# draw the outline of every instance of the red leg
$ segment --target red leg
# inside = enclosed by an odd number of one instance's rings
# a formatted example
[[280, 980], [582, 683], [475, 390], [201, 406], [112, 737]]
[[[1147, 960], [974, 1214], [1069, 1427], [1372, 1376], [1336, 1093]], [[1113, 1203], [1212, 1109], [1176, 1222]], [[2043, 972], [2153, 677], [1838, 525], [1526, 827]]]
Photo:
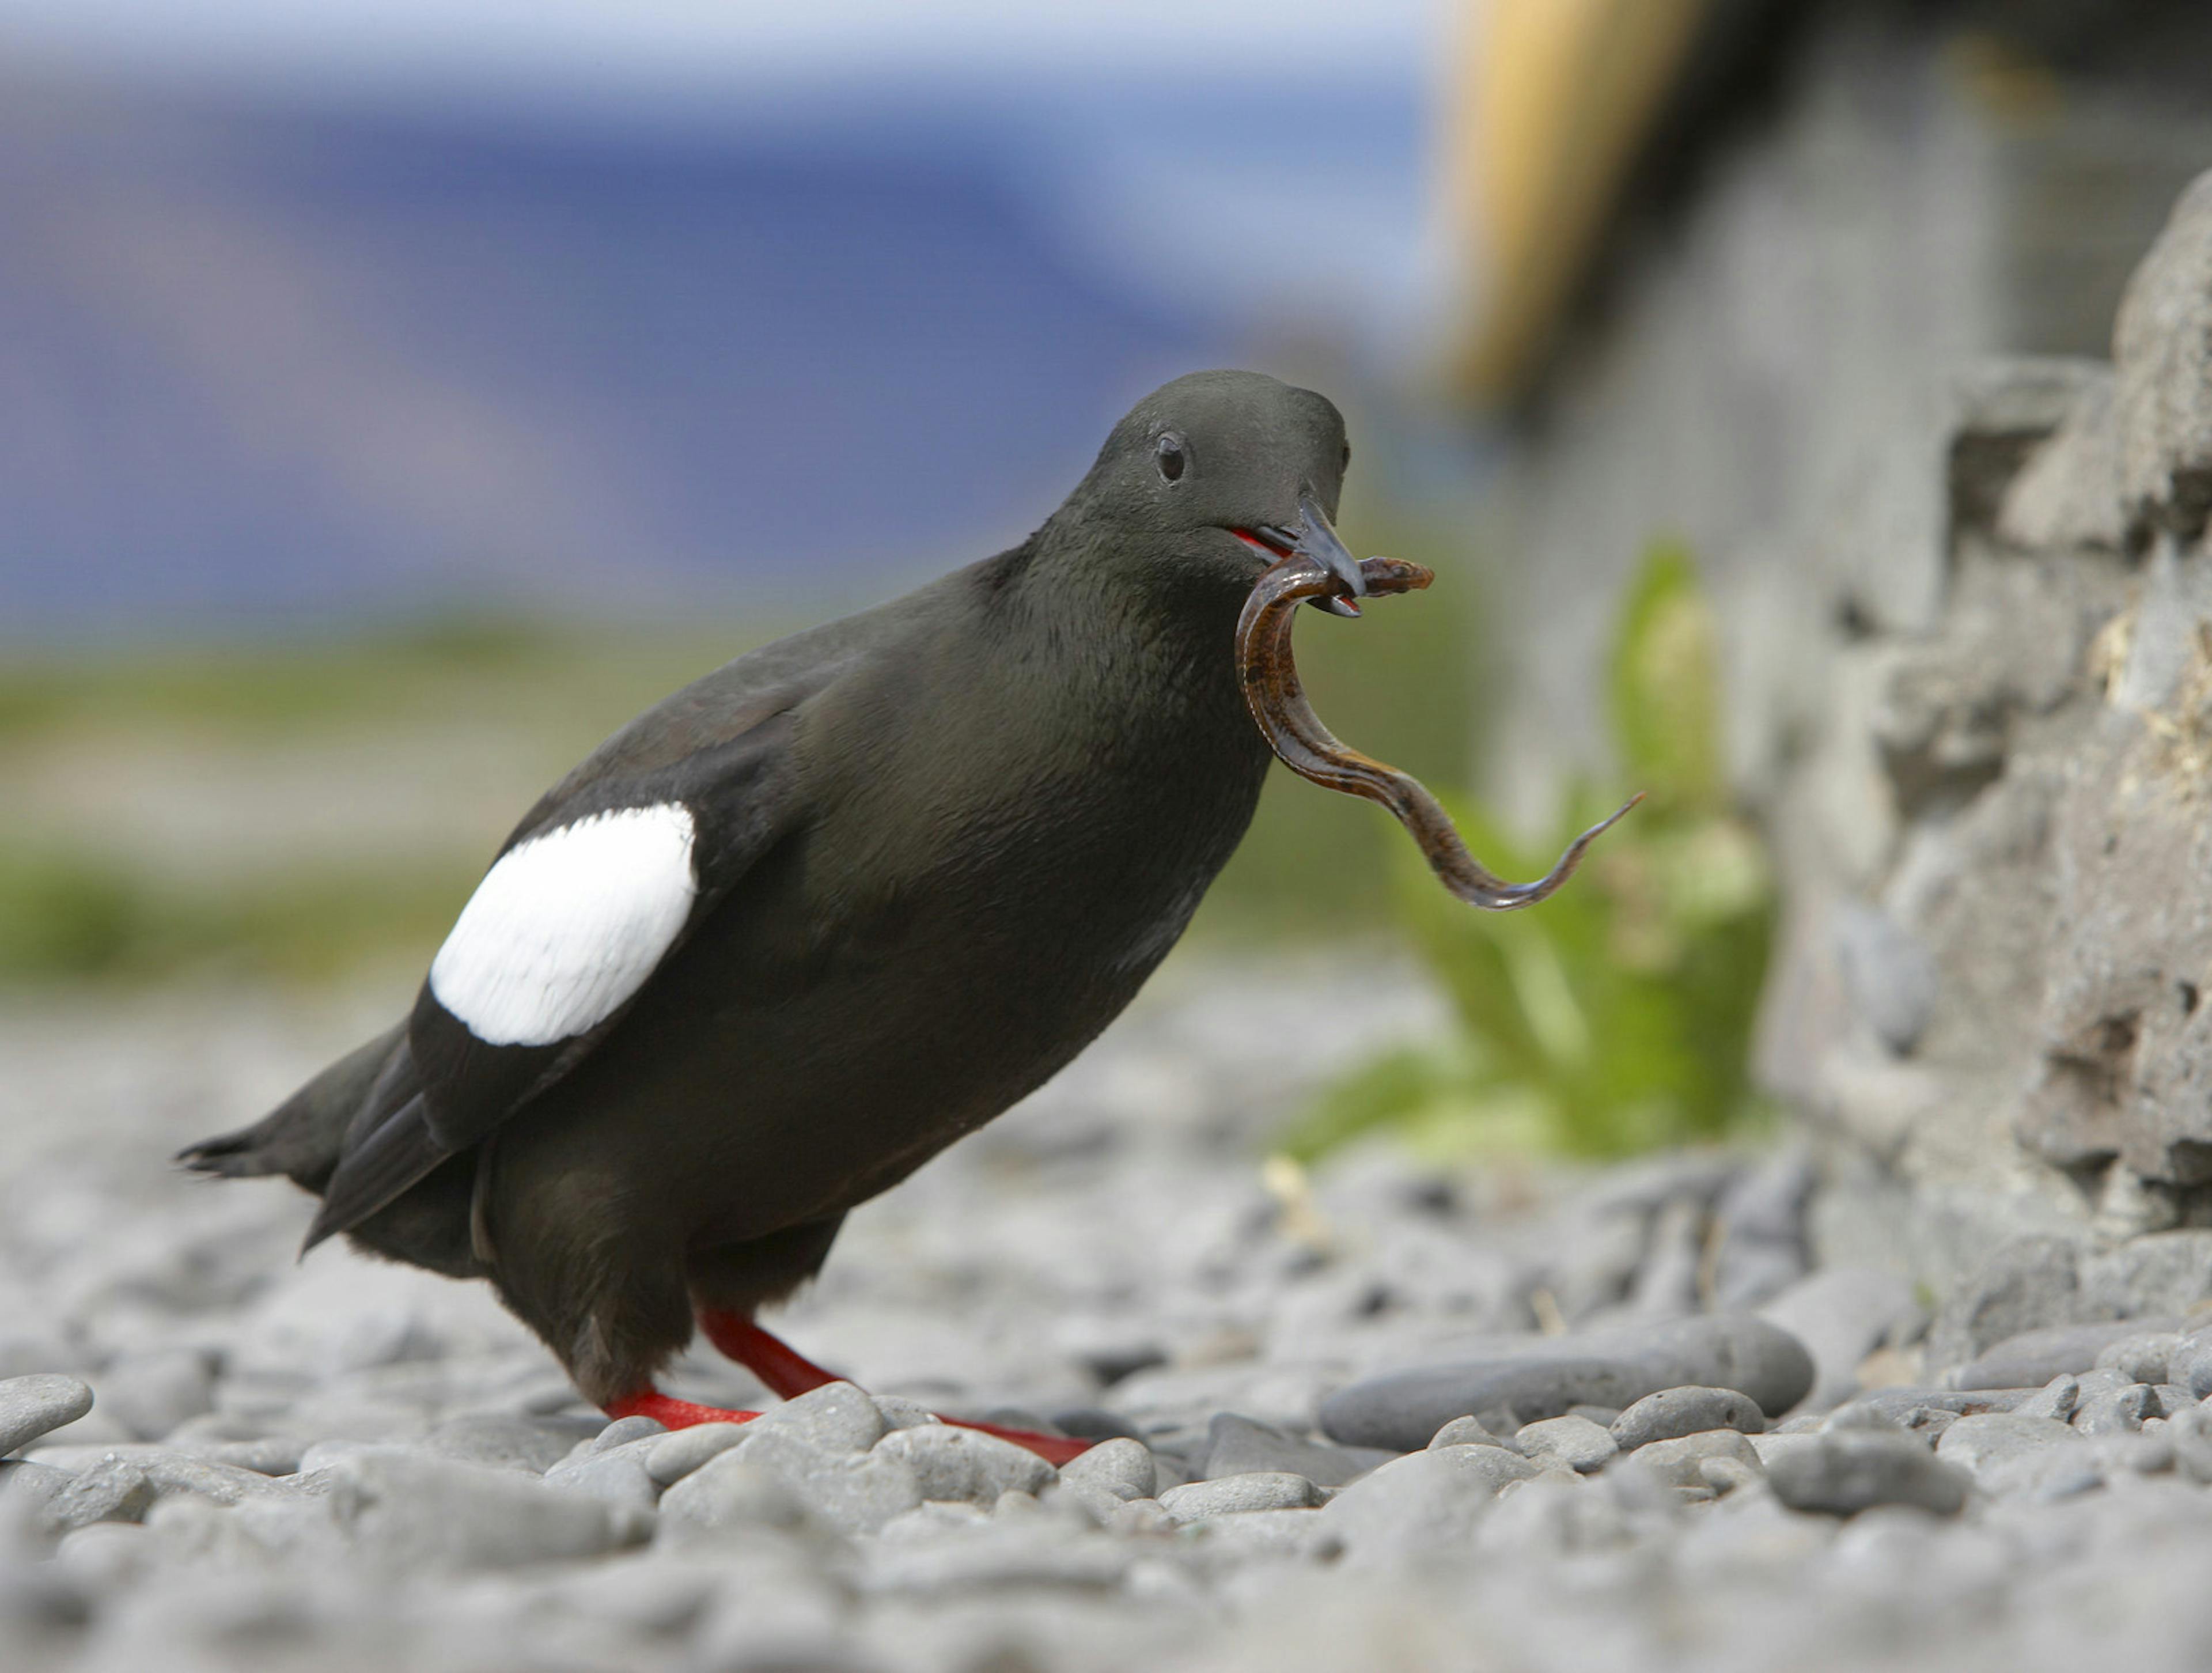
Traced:
[[728, 1311], [702, 1310], [698, 1316], [703, 1331], [719, 1351], [754, 1374], [779, 1398], [790, 1399], [842, 1378], [805, 1358], [744, 1315]]
[[604, 1408], [611, 1419], [619, 1420], [634, 1414], [653, 1418], [671, 1430], [708, 1423], [747, 1422], [760, 1415], [758, 1412], [719, 1408], [675, 1398], [649, 1389], [611, 1401]]
[[[841, 1378], [809, 1360], [745, 1316], [730, 1311], [702, 1310], [698, 1316], [704, 1333], [720, 1351], [752, 1372], [780, 1398], [789, 1399]], [[1085, 1440], [946, 1417], [945, 1423], [988, 1433], [1027, 1448], [1057, 1467], [1079, 1455], [1094, 1443]]]

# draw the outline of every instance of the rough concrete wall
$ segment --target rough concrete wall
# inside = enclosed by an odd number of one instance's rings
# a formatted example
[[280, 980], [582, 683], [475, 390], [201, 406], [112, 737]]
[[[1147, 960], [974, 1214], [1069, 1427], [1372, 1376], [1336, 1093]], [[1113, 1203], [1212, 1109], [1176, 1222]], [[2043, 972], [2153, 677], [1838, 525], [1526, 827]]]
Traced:
[[[1838, 655], [1823, 742], [1778, 797], [1776, 825], [1793, 885], [1791, 929], [1771, 1001], [1767, 1070], [1838, 1142], [1838, 1153], [1870, 1189], [1839, 1198], [1830, 1235], [1865, 1252], [1902, 1250], [1954, 1305], [1930, 1346], [1936, 1360], [1966, 1357], [2002, 1325], [2095, 1316], [2112, 1299], [2080, 1275], [2097, 1262], [2166, 1261], [2191, 1300], [2209, 1288], [2212, 1220], [2212, 173], [2191, 188], [2127, 288], [2116, 333], [2116, 363], [2019, 362], [1984, 372], [1948, 442], [1947, 570], [1940, 607], [1924, 631], [1875, 634]], [[1867, 1208], [1891, 1187], [1890, 1222]]]

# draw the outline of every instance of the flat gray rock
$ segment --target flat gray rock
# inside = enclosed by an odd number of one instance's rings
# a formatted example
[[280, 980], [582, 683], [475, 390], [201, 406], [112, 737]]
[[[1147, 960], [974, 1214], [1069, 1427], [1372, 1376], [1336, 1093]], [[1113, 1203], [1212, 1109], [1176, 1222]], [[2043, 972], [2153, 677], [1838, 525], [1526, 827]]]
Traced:
[[1984, 1489], [1998, 1493], [2034, 1484], [2052, 1463], [2088, 1456], [2088, 1440], [2069, 1426], [2051, 1419], [2014, 1413], [1990, 1413], [1962, 1416], [1954, 1422], [1937, 1443], [1936, 1455], [1945, 1462], [1966, 1469]]
[[744, 1439], [749, 1426], [734, 1423], [711, 1423], [696, 1425], [655, 1437], [646, 1454], [647, 1468], [653, 1481], [664, 1487], [682, 1479]]
[[1285, 1471], [1299, 1475], [1323, 1487], [1339, 1487], [1397, 1454], [1374, 1449], [1347, 1449], [1306, 1440], [1257, 1421], [1231, 1413], [1220, 1413], [1212, 1419], [1202, 1469], [1204, 1478], [1265, 1471]]
[[1954, 1370], [1947, 1379], [1953, 1388], [1966, 1390], [2044, 1387], [2057, 1376], [2090, 1372], [2105, 1348], [2118, 1341], [2172, 1328], [2174, 1320], [2115, 1320], [2033, 1329], [2005, 1337]]
[[[809, 1524], [842, 1534], [872, 1532], [924, 1501], [915, 1469], [902, 1457], [880, 1451], [864, 1453], [822, 1447], [786, 1431], [769, 1427], [763, 1419], [740, 1441], [667, 1489], [659, 1505], [664, 1523], [673, 1520], [689, 1532], [710, 1532], [732, 1527], [789, 1524], [789, 1506], [799, 1506]], [[775, 1492], [763, 1490], [763, 1477], [779, 1484]]]
[[650, 1534], [652, 1521], [585, 1495], [559, 1492], [515, 1469], [468, 1463], [401, 1450], [362, 1452], [338, 1460], [324, 1471], [320, 1485], [337, 1521], [362, 1554], [385, 1569], [441, 1573], [506, 1567], [597, 1555], [637, 1542]]
[[761, 1434], [775, 1433], [795, 1437], [813, 1445], [834, 1451], [866, 1451], [884, 1436], [888, 1430], [882, 1412], [866, 1393], [848, 1382], [832, 1382], [766, 1410], [743, 1427]]
[[1623, 1463], [1646, 1472], [1657, 1480], [1677, 1489], [1724, 1494], [1762, 1474], [1764, 1466], [1757, 1451], [1743, 1433], [1730, 1428], [1655, 1441], [1623, 1457]]
[[1174, 1521], [1185, 1523], [1208, 1518], [1249, 1512], [1306, 1508], [1319, 1506], [1323, 1496], [1316, 1483], [1301, 1475], [1284, 1471], [1262, 1471], [1223, 1476], [1186, 1484], [1166, 1491], [1158, 1498], [1162, 1508]]
[[1497, 1493], [1510, 1483], [1534, 1479], [1543, 1473], [1537, 1465], [1496, 1445], [1460, 1445], [1417, 1451], [1383, 1465], [1338, 1493], [1322, 1514], [1328, 1531], [1342, 1541], [1349, 1555], [1360, 1562], [1387, 1566], [1401, 1561], [1449, 1561], [1467, 1545]]
[[1845, 1518], [1881, 1505], [1905, 1505], [1943, 1516], [1956, 1515], [1966, 1505], [1972, 1478], [1965, 1469], [1937, 1459], [1927, 1446], [1908, 1434], [1844, 1431], [1802, 1438], [1765, 1458], [1765, 1478], [1778, 1498], [1791, 1509]]
[[1723, 1429], [1753, 1433], [1763, 1432], [1766, 1422], [1757, 1404], [1747, 1396], [1731, 1389], [1705, 1387], [1680, 1387], [1660, 1390], [1640, 1400], [1621, 1413], [1610, 1427], [1610, 1438], [1619, 1451], [1628, 1453], [1656, 1441]]
[[1408, 1451], [1424, 1445], [1452, 1418], [1510, 1409], [1519, 1424], [1562, 1415], [1579, 1403], [1624, 1408], [1662, 1389], [1688, 1385], [1731, 1388], [1750, 1396], [1765, 1414], [1778, 1415], [1802, 1399], [1813, 1384], [1814, 1364], [1802, 1344], [1780, 1328], [1745, 1314], [1717, 1314], [1571, 1336], [1502, 1342], [1492, 1356], [1396, 1372], [1354, 1384], [1331, 1395], [1320, 1408], [1322, 1430], [1337, 1442]]
[[1103, 1492], [1121, 1502], [1150, 1499], [1158, 1491], [1158, 1469], [1153, 1453], [1139, 1442], [1124, 1438], [1099, 1442], [1060, 1469], [1060, 1479], [1069, 1487]]
[[1525, 1426], [1514, 1437], [1514, 1447], [1525, 1457], [1541, 1465], [1551, 1465], [1583, 1474], [1597, 1469], [1620, 1451], [1608, 1430], [1585, 1418], [1571, 1414]]
[[15, 1452], [46, 1433], [85, 1416], [94, 1406], [92, 1388], [78, 1378], [56, 1373], [41, 1373], [0, 1379], [0, 1456]]
[[1867, 1356], [1887, 1340], [1895, 1328], [1921, 1315], [1910, 1281], [1895, 1273], [1869, 1266], [1837, 1266], [1814, 1272], [1772, 1298], [1759, 1309], [1759, 1317], [1791, 1333], [1805, 1346], [1815, 1366], [1815, 1383], [1802, 1403], [1805, 1408], [1826, 1411], [1858, 1393], [1857, 1369]]
[[917, 1425], [891, 1432], [882, 1438], [872, 1454], [900, 1461], [910, 1469], [924, 1500], [967, 1502], [989, 1506], [1006, 1491], [1036, 1494], [1057, 1478], [1055, 1470], [1044, 1459], [1017, 1444], [988, 1433], [954, 1425]]

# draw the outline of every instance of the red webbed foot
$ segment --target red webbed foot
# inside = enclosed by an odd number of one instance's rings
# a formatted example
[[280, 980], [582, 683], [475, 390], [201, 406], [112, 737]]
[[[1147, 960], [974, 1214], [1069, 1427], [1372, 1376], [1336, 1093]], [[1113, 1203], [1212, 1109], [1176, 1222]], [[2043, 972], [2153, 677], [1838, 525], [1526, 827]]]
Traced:
[[[702, 1330], [717, 1349], [751, 1372], [781, 1399], [791, 1399], [840, 1378], [836, 1374], [808, 1360], [744, 1315], [727, 1311], [702, 1310], [698, 1316]], [[945, 1423], [985, 1433], [1027, 1448], [1058, 1468], [1093, 1445], [1091, 1441], [943, 1416]]]

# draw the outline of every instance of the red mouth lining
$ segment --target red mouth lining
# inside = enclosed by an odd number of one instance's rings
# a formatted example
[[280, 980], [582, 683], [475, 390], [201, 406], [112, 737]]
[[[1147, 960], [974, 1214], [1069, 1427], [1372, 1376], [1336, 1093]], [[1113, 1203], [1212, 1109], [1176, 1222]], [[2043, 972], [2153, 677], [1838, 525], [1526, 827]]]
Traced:
[[1290, 556], [1293, 549], [1289, 544], [1279, 544], [1255, 531], [1242, 527], [1233, 527], [1230, 531], [1237, 538], [1254, 548], [1277, 558]]

